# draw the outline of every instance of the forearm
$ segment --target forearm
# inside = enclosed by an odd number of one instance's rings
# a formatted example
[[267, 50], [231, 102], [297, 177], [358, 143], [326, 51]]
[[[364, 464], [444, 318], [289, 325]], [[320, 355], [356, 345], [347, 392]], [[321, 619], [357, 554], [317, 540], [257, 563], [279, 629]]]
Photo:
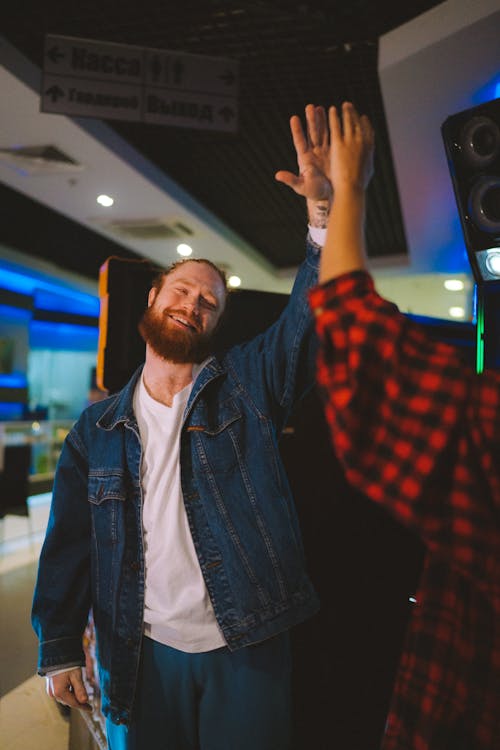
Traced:
[[364, 224], [365, 210], [365, 191], [357, 186], [346, 185], [336, 190], [333, 205], [328, 218], [326, 241], [321, 258], [319, 280], [323, 283], [350, 271], [366, 269], [365, 258]]
[[241, 382], [245, 382], [248, 396], [262, 413], [272, 414], [276, 431], [280, 432], [295, 402], [314, 384], [316, 352], [316, 340], [314, 334], [314, 324], [308, 302], [307, 292], [317, 284], [319, 254], [314, 243], [308, 242], [306, 259], [300, 266], [292, 291], [286, 306], [277, 320], [261, 334], [247, 342], [238, 351], [238, 360], [233, 360], [233, 365], [238, 371]]
[[498, 472], [491, 470], [499, 441], [500, 427], [499, 413], [500, 375], [492, 372], [479, 377], [464, 363], [457, 349], [447, 344], [433, 340], [423, 328], [398, 312], [396, 306], [384, 300], [374, 291], [373, 282], [367, 274], [354, 272], [340, 277], [314, 290], [310, 296], [319, 340], [318, 382], [334, 447], [349, 482], [365, 495], [386, 509], [397, 520], [418, 534], [429, 548], [447, 559], [487, 592], [489, 584], [484, 577], [484, 569], [498, 570], [499, 529], [495, 517], [495, 500], [499, 495]]
[[78, 666], [85, 663], [82, 645], [82, 636], [87, 622], [91, 599], [89, 574], [91, 529], [87, 484], [88, 469], [70, 437], [65, 441], [57, 467], [47, 533], [41, 553], [32, 610], [32, 623], [40, 642], [39, 672], [44, 673], [48, 669], [59, 669]]

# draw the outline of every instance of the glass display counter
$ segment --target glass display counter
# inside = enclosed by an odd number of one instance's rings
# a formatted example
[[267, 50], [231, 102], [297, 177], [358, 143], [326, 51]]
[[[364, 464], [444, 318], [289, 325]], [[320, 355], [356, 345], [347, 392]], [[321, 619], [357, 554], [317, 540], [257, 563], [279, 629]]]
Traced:
[[[29, 446], [29, 494], [51, 491], [56, 466], [64, 440], [74, 423], [73, 420], [49, 420], [47, 421], [0, 421], [0, 477], [4, 469], [4, 458], [9, 455], [9, 448]], [[85, 677], [92, 710], [89, 714], [75, 710], [71, 711], [70, 724], [69, 750], [107, 750], [105, 735], [105, 721], [100, 710], [100, 695], [95, 654], [95, 638], [92, 617], [90, 617], [83, 641], [86, 658], [86, 666]]]
[[0, 422], [0, 473], [3, 469], [6, 446], [31, 445], [31, 455], [29, 475], [30, 490], [32, 494], [49, 491], [52, 487], [55, 470], [64, 439], [74, 423], [72, 420], [52, 420], [48, 421], [10, 421]]

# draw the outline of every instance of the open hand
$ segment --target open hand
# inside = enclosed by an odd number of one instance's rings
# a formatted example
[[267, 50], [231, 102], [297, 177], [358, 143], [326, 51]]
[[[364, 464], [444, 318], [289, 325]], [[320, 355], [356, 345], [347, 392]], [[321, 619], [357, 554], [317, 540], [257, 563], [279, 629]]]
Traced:
[[334, 191], [344, 187], [365, 190], [373, 174], [374, 132], [367, 115], [359, 116], [354, 106], [350, 103], [344, 101], [340, 118], [335, 107], [330, 107], [329, 114], [330, 139], [331, 143], [330, 156], [330, 176]]
[[275, 176], [277, 180], [289, 186], [298, 194], [309, 200], [315, 201], [330, 200], [332, 196], [332, 192], [330, 176], [330, 141], [324, 107], [308, 104], [305, 109], [307, 136], [304, 132], [300, 118], [294, 114], [289, 122], [293, 141], [296, 150], [299, 175], [286, 171], [278, 171]]

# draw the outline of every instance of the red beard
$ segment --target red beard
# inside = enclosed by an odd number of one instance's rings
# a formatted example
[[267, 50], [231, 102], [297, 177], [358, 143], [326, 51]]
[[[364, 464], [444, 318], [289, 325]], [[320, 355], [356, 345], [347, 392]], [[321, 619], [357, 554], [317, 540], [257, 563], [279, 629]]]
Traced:
[[[138, 326], [140, 334], [145, 341], [158, 356], [164, 359], [177, 364], [196, 363], [202, 362], [211, 352], [212, 335], [197, 332], [191, 329], [176, 327], [169, 325], [169, 315], [176, 311], [168, 310], [161, 313], [156, 312], [154, 304], [146, 309]], [[183, 313], [181, 317], [187, 317]]]

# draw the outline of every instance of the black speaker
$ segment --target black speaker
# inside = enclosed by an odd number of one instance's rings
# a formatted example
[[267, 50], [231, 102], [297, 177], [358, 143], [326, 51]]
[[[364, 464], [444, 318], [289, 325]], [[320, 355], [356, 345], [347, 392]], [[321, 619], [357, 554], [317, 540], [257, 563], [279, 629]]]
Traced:
[[469, 259], [476, 281], [480, 284], [487, 282], [500, 282], [500, 98], [461, 112], [447, 118], [441, 128], [456, 200]]
[[99, 318], [99, 338], [96, 379], [98, 387], [113, 394], [125, 384], [140, 362], [144, 360], [145, 344], [138, 330], [138, 323], [147, 305], [148, 294], [154, 275], [159, 270], [146, 260], [131, 260], [110, 256], [100, 269], [99, 280], [100, 313]]

